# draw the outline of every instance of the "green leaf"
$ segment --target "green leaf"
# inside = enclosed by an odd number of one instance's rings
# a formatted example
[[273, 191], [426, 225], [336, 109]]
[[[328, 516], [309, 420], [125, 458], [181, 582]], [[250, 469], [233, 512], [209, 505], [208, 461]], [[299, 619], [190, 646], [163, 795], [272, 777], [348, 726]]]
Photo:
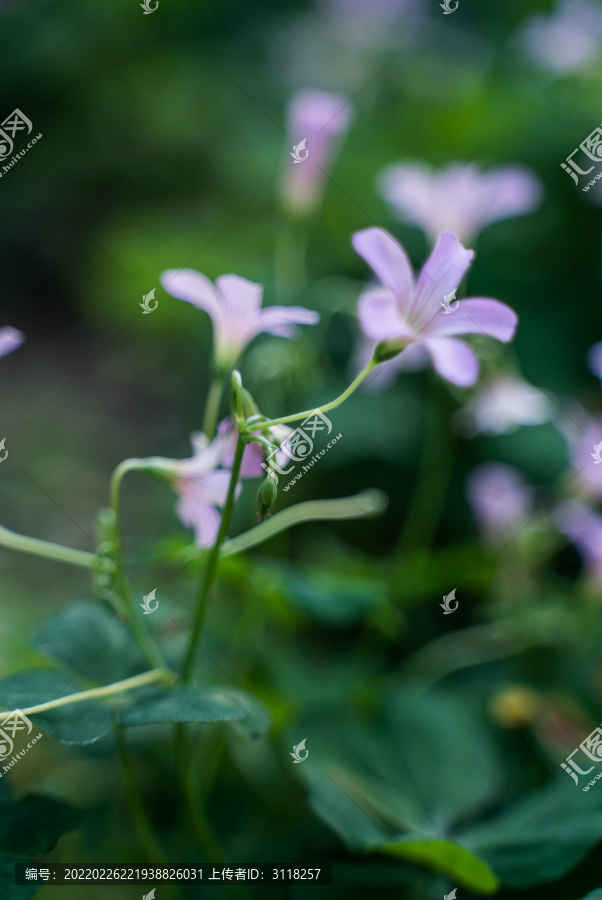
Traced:
[[15, 885], [15, 863], [27, 863], [26, 858], [4, 855], [0, 853], [0, 897], [4, 900], [26, 900], [34, 895], [44, 884], [39, 884]]
[[381, 845], [377, 848], [380, 852], [431, 868], [449, 877], [453, 882], [477, 893], [491, 894], [499, 888], [499, 881], [494, 873], [485, 862], [463, 846], [451, 840], [414, 836], [405, 836]]
[[52, 849], [63, 834], [77, 827], [80, 820], [80, 813], [66, 804], [51, 797], [31, 794], [18, 801], [0, 803], [0, 851], [23, 854], [29, 856], [45, 853]]
[[336, 572], [313, 569], [301, 574], [287, 572], [285, 587], [297, 607], [311, 617], [336, 626], [350, 625], [364, 619], [367, 615], [380, 607], [386, 600], [386, 590], [383, 583], [375, 579], [340, 574]]
[[122, 709], [119, 714], [119, 721], [122, 726], [127, 727], [173, 722], [208, 722], [229, 721], [241, 719], [249, 714], [250, 708], [249, 704], [242, 694], [230, 688], [190, 686], [169, 691], [153, 689], [147, 692], [141, 692], [139, 696]]
[[602, 888], [599, 888], [587, 894], [582, 900], [602, 900]]
[[[99, 700], [90, 700], [81, 702], [28, 716], [35, 725], [65, 743], [87, 743], [98, 739], [112, 729], [114, 716], [111, 706]], [[0, 707], [7, 709], [23, 709], [53, 700], [81, 690], [81, 684], [76, 681], [71, 674], [54, 670], [35, 670], [16, 674], [0, 681]]]
[[147, 667], [126, 625], [110, 612], [94, 603], [70, 605], [44, 624], [34, 636], [33, 643], [36, 649], [69, 667], [80, 676], [102, 684], [106, 684], [121, 680], [144, 671]]
[[310, 765], [303, 770], [310, 786], [309, 803], [319, 817], [324, 821], [340, 836], [347, 846], [355, 850], [365, 850], [372, 845], [384, 843], [391, 834], [374, 814], [356, 798], [352, 798], [348, 792], [341, 785], [342, 778], [338, 772], [330, 775]]
[[535, 792], [489, 821], [464, 832], [461, 839], [464, 844], [488, 862], [505, 885], [521, 888], [557, 879], [574, 868], [600, 839], [602, 831], [602, 792], [588, 794], [585, 798], [573, 784], [555, 782], [544, 789]]

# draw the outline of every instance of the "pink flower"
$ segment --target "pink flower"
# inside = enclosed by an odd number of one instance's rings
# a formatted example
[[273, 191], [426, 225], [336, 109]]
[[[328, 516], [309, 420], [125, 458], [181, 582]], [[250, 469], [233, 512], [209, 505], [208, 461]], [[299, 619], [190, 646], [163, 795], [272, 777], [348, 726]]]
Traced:
[[[265, 448], [258, 442], [249, 442], [244, 450], [240, 471], [240, 478], [253, 478], [266, 475], [263, 466], [266, 454]], [[221, 463], [227, 468], [232, 468], [238, 436], [232, 418], [226, 418], [218, 425], [218, 437], [223, 440], [221, 455]], [[268, 429], [269, 438], [273, 443], [276, 439], [281, 443], [293, 433], [293, 429], [285, 425], [276, 425]], [[275, 454], [275, 458], [278, 463], [289, 458], [281, 451]], [[255, 433], [265, 436], [263, 429], [256, 429]]]
[[484, 463], [473, 470], [468, 479], [467, 486], [467, 494], [473, 513], [481, 531], [485, 537], [495, 543], [500, 543], [514, 537], [525, 524], [533, 506], [533, 490], [527, 486], [518, 470], [509, 465], [501, 463]]
[[318, 313], [299, 306], [275, 306], [261, 309], [263, 286], [233, 274], [218, 276], [214, 286], [207, 277], [192, 269], [172, 270], [164, 271], [161, 277], [161, 283], [165, 290], [173, 296], [190, 303], [207, 312], [212, 320], [216, 363], [227, 369], [232, 368], [245, 347], [261, 332], [288, 338], [296, 338], [299, 333], [296, 324], [316, 324], [319, 320]]
[[224, 452], [224, 439], [220, 435], [210, 443], [204, 434], [198, 433], [191, 437], [194, 451], [193, 457], [175, 463], [172, 484], [180, 499], [176, 507], [177, 515], [185, 526], [194, 530], [196, 544], [202, 548], [211, 546], [217, 537], [221, 519], [218, 508], [225, 506], [231, 475], [228, 469], [218, 469]]
[[[578, 486], [585, 495], [591, 497], [602, 497], [602, 463], [596, 462], [596, 455], [600, 458], [602, 440], [602, 418], [593, 418], [578, 410], [572, 410], [571, 419], [567, 419], [562, 423], [564, 432], [568, 440], [572, 466], [576, 471], [576, 481]], [[600, 451], [595, 451], [600, 446]]]
[[588, 573], [597, 582], [602, 583], [602, 517], [589, 509], [584, 505], [576, 501], [565, 501], [559, 506], [555, 517], [560, 531], [576, 545], [584, 559]]
[[324, 180], [333, 160], [338, 143], [349, 128], [353, 118], [353, 109], [348, 98], [342, 95], [314, 90], [304, 90], [295, 94], [290, 102], [288, 112], [288, 134], [289, 152], [304, 141], [304, 150], [300, 149], [298, 154], [303, 160], [296, 162], [287, 155], [288, 164], [283, 185], [283, 197], [285, 205], [294, 212], [305, 214], [317, 205], [322, 195]]
[[462, 241], [471, 242], [485, 226], [498, 220], [528, 213], [538, 205], [543, 194], [539, 179], [526, 168], [518, 166], [502, 166], [483, 173], [477, 165], [455, 162], [437, 171], [422, 163], [395, 164], [387, 168], [380, 179], [381, 194], [394, 208], [399, 217], [421, 227], [434, 243], [442, 231], [453, 231]]
[[478, 375], [478, 361], [472, 349], [454, 336], [474, 333], [487, 335], [507, 343], [513, 338], [518, 321], [516, 313], [508, 306], [495, 299], [471, 298], [461, 301], [452, 313], [446, 314], [442, 308], [444, 297], [457, 289], [475, 254], [464, 248], [453, 233], [446, 232], [441, 235], [415, 283], [409, 260], [402, 246], [384, 229], [371, 228], [354, 234], [352, 241], [354, 248], [372, 268], [383, 284], [363, 293], [360, 298], [358, 313], [363, 333], [374, 343], [396, 344], [399, 352], [409, 344], [428, 353], [437, 372], [445, 379], [459, 386], [472, 386]]
[[25, 340], [25, 335], [20, 331], [10, 326], [0, 328], [0, 358], [11, 353], [11, 352], [19, 347]]

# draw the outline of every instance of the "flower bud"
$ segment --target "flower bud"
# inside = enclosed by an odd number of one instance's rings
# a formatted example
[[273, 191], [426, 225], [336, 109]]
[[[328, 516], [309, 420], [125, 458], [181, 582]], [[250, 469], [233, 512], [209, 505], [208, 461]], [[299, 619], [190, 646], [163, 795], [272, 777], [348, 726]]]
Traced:
[[269, 474], [264, 480], [259, 488], [258, 495], [257, 512], [259, 521], [263, 522], [268, 515], [276, 499], [277, 493], [277, 484]]
[[378, 364], [392, 359], [401, 353], [405, 349], [409, 342], [407, 339], [397, 339], [395, 340], [379, 342], [374, 350], [373, 357], [374, 362]]

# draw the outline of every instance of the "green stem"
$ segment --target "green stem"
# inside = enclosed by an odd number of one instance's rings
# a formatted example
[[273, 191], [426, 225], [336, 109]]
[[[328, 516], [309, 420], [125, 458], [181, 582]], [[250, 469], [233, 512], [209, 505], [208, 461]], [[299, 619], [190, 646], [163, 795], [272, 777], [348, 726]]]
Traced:
[[203, 422], [202, 431], [211, 440], [215, 435], [220, 404], [225, 381], [225, 377], [220, 371], [213, 376], [207, 397]]
[[184, 682], [189, 681], [193, 671], [196, 654], [206, 615], [209, 596], [217, 571], [220, 549], [229, 527], [234, 506], [235, 493], [245, 445], [239, 433], [232, 470], [228, 494], [218, 534], [214, 544], [210, 551], [204, 573], [194, 621], [182, 668], [181, 677]]
[[263, 424], [267, 427], [279, 424], [285, 424], [306, 418], [311, 415], [319, 412], [323, 413], [339, 406], [355, 391], [370, 372], [374, 369], [377, 364], [372, 358], [343, 393], [334, 400], [325, 405], [288, 416], [268, 420]]
[[[111, 696], [141, 687], [151, 683], [160, 682], [167, 684], [174, 683], [175, 675], [165, 668], [157, 669], [108, 685], [79, 692], [20, 710], [26, 715], [32, 715], [75, 703], [103, 697]], [[0, 712], [0, 723], [14, 714], [14, 710], [10, 712]]]
[[148, 469], [148, 460], [128, 459], [121, 462], [114, 471], [110, 486], [110, 501], [115, 517], [114, 550], [114, 561], [118, 569], [117, 580], [119, 591], [128, 613], [133, 633], [141, 650], [153, 668], [161, 668], [165, 665], [162, 655], [150, 634], [143, 623], [134, 605], [127, 576], [124, 569], [123, 560], [120, 497], [120, 490], [123, 477], [131, 471]]
[[388, 500], [385, 494], [378, 490], [366, 490], [354, 496], [340, 499], [306, 501], [283, 510], [243, 534], [224, 543], [222, 549], [222, 556], [234, 555], [264, 542], [279, 533], [295, 525], [310, 521], [354, 519], [378, 515], [386, 510]]
[[97, 558], [95, 554], [62, 546], [51, 542], [22, 535], [11, 531], [0, 525], [0, 545], [19, 552], [23, 552], [84, 568], [94, 568]]

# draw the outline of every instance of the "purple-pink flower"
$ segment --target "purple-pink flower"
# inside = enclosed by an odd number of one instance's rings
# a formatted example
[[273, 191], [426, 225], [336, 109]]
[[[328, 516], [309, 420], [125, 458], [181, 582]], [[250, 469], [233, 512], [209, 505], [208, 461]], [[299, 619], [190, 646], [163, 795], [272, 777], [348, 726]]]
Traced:
[[531, 212], [541, 202], [542, 188], [539, 179], [525, 167], [507, 164], [483, 173], [476, 164], [454, 162], [437, 171], [422, 163], [395, 164], [386, 169], [380, 179], [381, 194], [402, 219], [421, 227], [434, 243], [441, 232], [452, 231], [464, 242], [471, 242], [485, 226], [495, 221]]
[[525, 483], [519, 471], [508, 464], [491, 462], [482, 464], [473, 470], [467, 481], [467, 495], [474, 515], [480, 530], [486, 538], [495, 543], [500, 543], [515, 536], [524, 525], [533, 508], [533, 491]]
[[589, 576], [599, 583], [602, 583], [602, 517], [591, 510], [583, 504], [576, 501], [564, 501], [557, 510], [555, 517], [559, 530], [577, 547], [584, 559]]
[[194, 532], [196, 544], [202, 548], [213, 544], [218, 534], [221, 518], [218, 508], [223, 507], [227, 497], [231, 474], [229, 470], [218, 468], [221, 463], [224, 450], [224, 436], [219, 436], [210, 443], [204, 434], [197, 433], [191, 437], [194, 453], [191, 458], [179, 461], [174, 464], [173, 488], [180, 497], [176, 507], [177, 515], [185, 526], [191, 528]]
[[588, 366], [593, 373], [602, 383], [602, 341], [599, 341], [590, 348], [587, 355]]
[[473, 350], [455, 335], [484, 334], [506, 343], [513, 338], [519, 318], [507, 304], [491, 298], [471, 298], [461, 301], [452, 313], [446, 313], [442, 307], [446, 296], [457, 289], [474, 256], [474, 252], [464, 248], [455, 235], [449, 232], [442, 233], [415, 283], [410, 263], [402, 246], [385, 229], [371, 228], [354, 234], [352, 244], [383, 283], [364, 292], [359, 299], [359, 319], [364, 335], [376, 345], [384, 342], [398, 347], [398, 353], [410, 344], [415, 354], [417, 346], [428, 353], [437, 372], [445, 379], [459, 386], [472, 386], [478, 375], [478, 362]]
[[288, 110], [288, 151], [302, 143], [304, 147], [297, 152], [302, 161], [295, 161], [287, 156], [287, 166], [282, 188], [284, 204], [294, 212], [303, 214], [312, 210], [320, 200], [327, 171], [331, 165], [340, 140], [348, 130], [353, 119], [353, 109], [348, 98], [342, 95], [315, 90], [304, 90], [295, 94], [290, 102]]
[[161, 284], [168, 293], [177, 298], [190, 303], [208, 313], [212, 321], [216, 361], [218, 365], [228, 369], [233, 367], [244, 348], [261, 332], [288, 338], [296, 338], [299, 333], [298, 324], [315, 324], [320, 320], [317, 312], [298, 306], [274, 306], [262, 309], [263, 286], [233, 274], [218, 276], [214, 286], [206, 276], [192, 269], [172, 270], [164, 271], [161, 277]]
[[576, 71], [594, 62], [599, 55], [602, 32], [602, 10], [599, 5], [588, 0], [565, 0], [557, 6], [555, 11], [548, 15], [537, 14], [529, 20], [521, 37], [522, 43], [533, 58], [543, 67], [554, 72], [563, 73]]
[[0, 328], [0, 358], [9, 354], [19, 347], [24, 341], [26, 336], [16, 328], [9, 326]]
[[569, 444], [571, 463], [576, 472], [576, 483], [586, 497], [602, 497], [602, 463], [596, 461], [596, 455], [599, 459], [602, 451], [602, 418], [593, 418], [579, 410], [573, 410], [571, 418], [564, 421], [563, 428]]

